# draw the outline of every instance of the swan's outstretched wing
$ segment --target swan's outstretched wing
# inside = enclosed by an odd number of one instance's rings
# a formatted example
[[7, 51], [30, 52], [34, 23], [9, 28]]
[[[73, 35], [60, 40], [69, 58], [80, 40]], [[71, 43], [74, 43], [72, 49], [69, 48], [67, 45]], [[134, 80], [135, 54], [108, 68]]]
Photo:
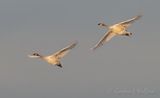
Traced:
[[97, 48], [102, 46], [105, 42], [108, 42], [111, 38], [115, 36], [116, 34], [111, 31], [110, 31], [106, 32], [106, 33], [100, 40], [93, 48], [90, 49], [94, 50], [97, 49]]
[[53, 56], [59, 59], [65, 56], [70, 50], [70, 49], [74, 48], [77, 44], [78, 42], [77, 41], [73, 43], [64, 48], [57, 52], [53, 54]]
[[143, 16], [141, 15], [140, 15], [133, 17], [133, 18], [119, 23], [119, 24], [124, 25], [128, 25], [134, 22]]

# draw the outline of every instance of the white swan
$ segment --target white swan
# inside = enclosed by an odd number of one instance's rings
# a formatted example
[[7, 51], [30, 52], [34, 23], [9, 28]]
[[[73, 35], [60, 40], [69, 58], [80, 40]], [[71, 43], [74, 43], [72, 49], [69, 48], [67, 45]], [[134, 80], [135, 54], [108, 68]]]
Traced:
[[101, 23], [97, 24], [101, 27], [104, 27], [108, 29], [108, 33], [107, 31], [105, 34], [96, 45], [92, 48], [90, 49], [94, 50], [101, 46], [106, 42], [107, 42], [113, 37], [118, 35], [125, 36], [129, 36], [133, 34], [129, 32], [127, 32], [128, 27], [132, 24], [130, 23], [132, 23], [136, 20], [138, 20], [141, 16], [142, 15], [137, 15], [139, 16], [136, 16], [131, 19], [118, 23], [111, 26], [109, 26], [104, 23]]
[[51, 55], [47, 56], [43, 56], [37, 53], [33, 53], [32, 55], [27, 55], [31, 58], [38, 58], [42, 59], [50, 64], [55, 65], [62, 68], [62, 66], [60, 60], [60, 59], [66, 55], [70, 50], [70, 49], [74, 48], [77, 44], [77, 42], [75, 42], [71, 44], [66, 47]]

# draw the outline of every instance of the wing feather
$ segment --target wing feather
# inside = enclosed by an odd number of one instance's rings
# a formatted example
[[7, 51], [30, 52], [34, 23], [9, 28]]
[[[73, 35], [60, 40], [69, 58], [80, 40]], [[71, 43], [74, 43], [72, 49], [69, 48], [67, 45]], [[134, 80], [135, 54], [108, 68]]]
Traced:
[[133, 17], [133, 18], [119, 23], [119, 24], [124, 25], [128, 25], [134, 22], [142, 17], [142, 15], [140, 15]]
[[106, 33], [100, 40], [93, 48], [90, 49], [94, 50], [97, 49], [97, 48], [102, 46], [105, 42], [108, 42], [111, 38], [115, 36], [116, 34], [111, 31], [110, 31], [106, 32]]
[[75, 42], [71, 44], [64, 48], [53, 54], [53, 56], [59, 59], [65, 56], [70, 50], [70, 49], [74, 48], [77, 44], [79, 42]]

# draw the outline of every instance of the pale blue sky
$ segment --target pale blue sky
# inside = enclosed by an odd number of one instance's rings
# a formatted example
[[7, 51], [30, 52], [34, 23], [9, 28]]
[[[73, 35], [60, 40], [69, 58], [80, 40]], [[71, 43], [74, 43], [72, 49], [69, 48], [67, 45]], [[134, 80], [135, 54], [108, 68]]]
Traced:
[[[0, 98], [160, 98], [160, 80], [159, 76], [160, 72], [160, 46], [159, 44], [160, 40], [159, 36], [160, 36], [159, 28], [160, 20], [159, 21], [160, 14], [158, 10], [160, 9], [160, 0], [1, 0], [0, 3], [0, 55]], [[99, 29], [97, 25], [101, 20], [108, 24], [113, 24], [133, 17], [141, 13], [144, 14], [142, 18], [134, 23], [128, 30], [133, 33], [132, 38], [124, 37], [116, 37], [95, 52], [90, 51], [90, 49], [104, 34], [106, 30]], [[51, 54], [64, 47], [74, 40], [78, 40], [79, 44], [65, 57], [61, 61], [63, 65], [63, 70], [39, 60], [31, 59], [26, 56], [34, 51], [38, 51], [40, 54], [45, 55]], [[126, 90], [130, 92], [125, 92]]]

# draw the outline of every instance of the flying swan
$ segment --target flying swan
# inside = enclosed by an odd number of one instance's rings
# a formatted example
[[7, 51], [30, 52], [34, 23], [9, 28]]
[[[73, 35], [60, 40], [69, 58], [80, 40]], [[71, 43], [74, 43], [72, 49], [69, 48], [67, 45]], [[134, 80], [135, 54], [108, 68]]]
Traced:
[[133, 18], [119, 23], [109, 26], [104, 23], [100, 23], [98, 24], [101, 28], [104, 27], [102, 28], [107, 28], [108, 30], [105, 34], [96, 45], [92, 48], [90, 49], [94, 50], [103, 45], [104, 43], [109, 41], [112, 37], [120, 35], [123, 36], [130, 36], [133, 34], [127, 31], [127, 30], [130, 25], [141, 17], [143, 16], [139, 15], [134, 17]]
[[39, 58], [47, 62], [52, 65], [55, 65], [61, 68], [62, 68], [62, 66], [60, 60], [60, 59], [66, 55], [69, 51], [77, 45], [77, 42], [75, 42], [62, 49], [51, 55], [47, 56], [43, 56], [37, 53], [33, 53], [32, 55], [27, 55], [31, 58]]

